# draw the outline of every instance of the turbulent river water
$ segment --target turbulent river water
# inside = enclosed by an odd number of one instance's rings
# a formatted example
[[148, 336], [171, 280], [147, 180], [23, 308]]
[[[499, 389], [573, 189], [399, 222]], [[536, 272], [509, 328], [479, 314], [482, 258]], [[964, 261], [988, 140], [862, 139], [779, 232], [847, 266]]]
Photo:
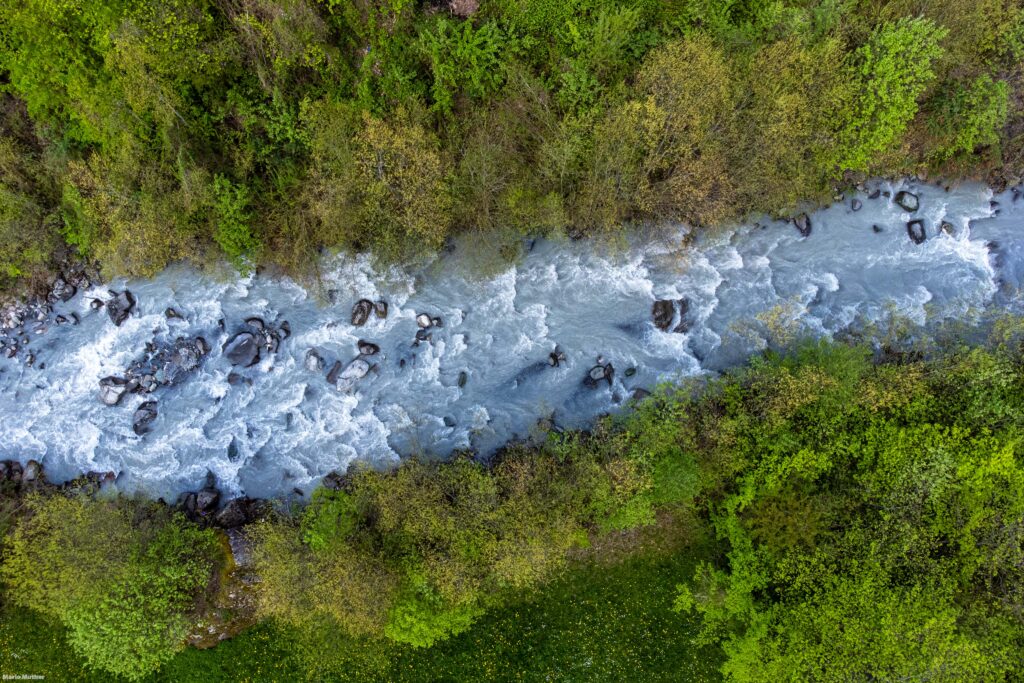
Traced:
[[[513, 438], [524, 436], [544, 417], [561, 426], [579, 426], [626, 403], [635, 389], [736, 364], [764, 346], [772, 323], [795, 324], [803, 331], [826, 337], [897, 313], [920, 323], [971, 317], [983, 310], [1019, 308], [1018, 289], [1024, 276], [1024, 202], [1016, 191], [995, 195], [983, 185], [967, 184], [951, 190], [916, 182], [876, 182], [864, 192], [810, 215], [811, 233], [805, 236], [790, 222], [763, 220], [688, 241], [685, 228], [664, 230], [659, 238], [609, 252], [589, 242], [537, 241], [517, 264], [485, 278], [471, 275], [460, 247], [424, 268], [379, 271], [365, 258], [333, 258], [322, 265], [332, 304], [287, 279], [258, 276], [224, 278], [178, 265], [149, 280], [119, 281], [83, 290], [68, 301], [57, 303], [51, 316], [77, 314], [80, 324], [49, 325], [10, 359], [0, 357], [0, 458], [42, 461], [51, 479], [61, 481], [89, 470], [116, 472], [120, 488], [167, 496], [198, 487], [211, 471], [226, 492], [267, 497], [310, 491], [320, 478], [358, 458], [380, 465], [410, 454], [441, 456], [464, 447], [485, 454]], [[202, 335], [211, 349], [197, 368], [146, 395], [127, 393], [116, 407], [98, 399], [100, 378], [123, 375], [151, 341], [160, 344]], [[292, 330], [273, 354], [266, 349], [252, 367], [232, 366], [222, 347], [254, 316]], [[364, 358], [372, 370], [360, 379], [329, 384], [326, 375], [337, 360], [346, 365], [359, 355], [359, 339], [379, 345], [379, 353]], [[120, 327], [89, 303], [128, 287], [138, 302]], [[387, 318], [371, 314], [363, 327], [351, 325], [352, 306], [362, 298], [389, 302]], [[153, 400], [158, 414], [141, 437], [132, 430], [136, 408]], [[918, 194], [921, 208], [910, 213], [893, 201], [901, 189]], [[651, 308], [656, 300], [670, 300], [661, 313], [673, 316], [664, 332], [655, 325]], [[605, 381], [583, 382], [600, 358], [615, 369]], [[926, 239], [919, 245], [908, 235], [907, 222], [922, 218]], [[442, 326], [431, 325], [414, 346], [421, 312], [441, 319]], [[326, 362], [322, 370], [306, 363], [311, 348]], [[556, 347], [565, 357], [555, 367], [549, 359]], [[167, 318], [169, 306], [183, 317]]]

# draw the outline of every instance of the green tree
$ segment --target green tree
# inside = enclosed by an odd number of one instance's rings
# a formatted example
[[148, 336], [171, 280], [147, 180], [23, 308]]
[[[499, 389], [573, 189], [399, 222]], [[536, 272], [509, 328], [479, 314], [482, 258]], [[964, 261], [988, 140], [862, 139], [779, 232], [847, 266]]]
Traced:
[[15, 604], [48, 614], [67, 626], [69, 643], [94, 667], [134, 680], [152, 672], [183, 647], [190, 625], [187, 615], [210, 580], [218, 550], [213, 532], [200, 530], [164, 510], [127, 501], [104, 501], [58, 496], [28, 498], [29, 514], [20, 520], [7, 541], [0, 573]]
[[885, 24], [875, 30], [869, 41], [856, 51], [857, 86], [858, 92], [845, 125], [845, 133], [838, 164], [841, 169], [869, 171], [881, 155], [893, 149], [918, 111], [918, 100], [935, 79], [934, 63], [943, 54], [940, 42], [948, 33], [947, 29], [938, 27], [931, 20], [915, 18]]

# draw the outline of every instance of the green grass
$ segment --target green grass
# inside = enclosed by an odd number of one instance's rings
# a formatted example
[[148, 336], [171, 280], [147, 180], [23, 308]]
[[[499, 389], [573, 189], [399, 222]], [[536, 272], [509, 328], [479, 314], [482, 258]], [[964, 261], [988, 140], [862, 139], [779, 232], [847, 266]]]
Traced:
[[692, 577], [694, 556], [686, 551], [673, 556], [643, 555], [615, 566], [587, 565], [575, 570], [562, 580], [544, 589], [532, 601], [489, 614], [467, 633], [427, 650], [401, 652], [389, 674], [392, 681], [458, 681], [481, 680], [532, 681], [717, 681], [721, 654], [716, 648], [697, 648], [690, 642], [697, 629], [694, 619], [671, 612], [675, 585]]

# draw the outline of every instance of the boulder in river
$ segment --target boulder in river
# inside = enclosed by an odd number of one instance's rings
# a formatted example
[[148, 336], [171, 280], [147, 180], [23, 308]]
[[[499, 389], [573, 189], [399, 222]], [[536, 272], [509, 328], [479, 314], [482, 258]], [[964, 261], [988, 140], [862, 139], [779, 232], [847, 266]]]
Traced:
[[868, 193], [868, 197], [869, 199], [874, 200], [879, 198], [881, 194], [881, 190], [877, 188]]
[[919, 207], [919, 199], [917, 195], [907, 191], [899, 191], [894, 198], [895, 203], [908, 212], [916, 212]]
[[855, 212], [860, 211], [863, 205], [862, 201], [858, 198], [854, 198], [851, 202], [851, 210]]
[[370, 356], [378, 354], [380, 351], [380, 347], [374, 343], [360, 339], [357, 344], [358, 349], [360, 354], [364, 356]]
[[374, 311], [376, 316], [381, 319], [385, 319], [388, 315], [389, 307], [388, 302], [381, 300], [374, 303]]
[[652, 314], [655, 326], [662, 331], [668, 331], [674, 317], [674, 302], [670, 300], [656, 300], [652, 306]]
[[306, 354], [304, 363], [307, 370], [311, 372], [321, 372], [325, 366], [325, 362], [323, 358], [316, 349], [309, 349]]
[[802, 237], [808, 237], [812, 231], [812, 224], [809, 216], [805, 213], [801, 213], [793, 219], [794, 226], [795, 226]]
[[910, 238], [915, 244], [921, 244], [926, 240], [927, 236], [923, 220], [919, 219], [908, 221], [907, 226], [907, 231]]
[[689, 298], [684, 298], [677, 300], [676, 304], [679, 310], [680, 321], [673, 330], [674, 333], [682, 333], [684, 334], [690, 330], [692, 323], [687, 316], [690, 306]]
[[375, 309], [374, 303], [367, 299], [361, 299], [353, 306], [350, 321], [353, 326], [361, 326], [365, 324]]
[[136, 299], [129, 290], [126, 289], [120, 292], [115, 292], [111, 291], [112, 298], [106, 302], [106, 306], [108, 314], [111, 320], [116, 326], [120, 326], [128, 317], [134, 308], [136, 303]]
[[330, 370], [328, 371], [326, 379], [329, 384], [336, 385], [341, 371], [343, 366], [341, 361], [335, 361]]
[[260, 361], [260, 345], [255, 335], [250, 332], [242, 332], [237, 334], [225, 344], [224, 349], [225, 355], [231, 364], [235, 366], [249, 367]]
[[260, 334], [266, 331], [267, 327], [266, 323], [260, 317], [252, 317], [245, 319], [244, 323], [254, 334]]
[[184, 317], [176, 309], [172, 307], [167, 307], [164, 312], [165, 318], [169, 320], [176, 319], [184, 320]]
[[157, 403], [154, 401], [146, 401], [137, 408], [133, 416], [133, 430], [135, 434], [141, 436], [149, 432], [151, 427], [151, 423], [155, 420], [158, 414], [157, 409]]
[[425, 329], [429, 328], [433, 325], [433, 321], [431, 317], [424, 313], [422, 313], [416, 316], [416, 320], [417, 324], [421, 329]]
[[41, 482], [45, 480], [45, 476], [42, 465], [36, 460], [30, 459], [25, 464], [22, 475], [22, 483], [27, 484], [33, 483], [37, 481]]
[[549, 364], [553, 367], [558, 367], [561, 363], [566, 361], [566, 354], [557, 345], [554, 350], [549, 355]]
[[351, 383], [364, 377], [370, 371], [371, 367], [369, 363], [361, 358], [357, 358], [349, 363], [342, 371], [338, 378], [338, 384], [347, 383]]
[[114, 406], [118, 404], [129, 389], [128, 382], [125, 378], [113, 376], [109, 376], [101, 379], [99, 383], [100, 388], [99, 397], [102, 402], [108, 406]]

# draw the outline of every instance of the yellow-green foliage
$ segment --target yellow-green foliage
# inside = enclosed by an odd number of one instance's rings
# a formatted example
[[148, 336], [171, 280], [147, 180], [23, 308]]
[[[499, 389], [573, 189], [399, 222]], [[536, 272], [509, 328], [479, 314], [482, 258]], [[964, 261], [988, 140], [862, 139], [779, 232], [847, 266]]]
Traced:
[[145, 677], [182, 648], [191, 623], [186, 615], [192, 610], [195, 600], [211, 579], [217, 548], [213, 533], [195, 528], [161, 507], [128, 502], [54, 496], [46, 498], [30, 497], [26, 502], [28, 510], [7, 538], [0, 574], [9, 596], [16, 604], [43, 612], [67, 626], [69, 643], [94, 667], [132, 679]]
[[[257, 531], [257, 567], [260, 574], [259, 608], [261, 615], [277, 619], [297, 629], [339, 628], [351, 636], [381, 635], [398, 642], [425, 647], [464, 630], [488, 608], [501, 604], [509, 596], [541, 585], [565, 564], [569, 550], [587, 542], [587, 533], [629, 529], [653, 522], [652, 467], [658, 457], [622, 454], [610, 430], [590, 437], [559, 440], [542, 449], [511, 448], [491, 470], [464, 458], [443, 464], [408, 461], [389, 474], [367, 470], [354, 473], [345, 491], [319, 491], [297, 523], [289, 517], [263, 523]], [[693, 490], [672, 489], [673, 501], [687, 501]]]

